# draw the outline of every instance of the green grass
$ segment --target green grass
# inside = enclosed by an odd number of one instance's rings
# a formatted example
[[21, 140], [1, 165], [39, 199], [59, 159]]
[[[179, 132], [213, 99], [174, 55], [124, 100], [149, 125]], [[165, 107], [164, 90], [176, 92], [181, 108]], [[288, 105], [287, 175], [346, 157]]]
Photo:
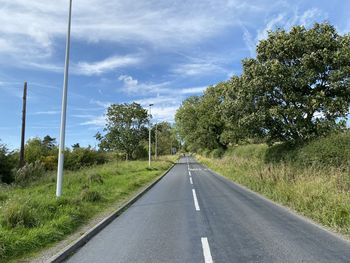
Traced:
[[63, 188], [63, 197], [56, 199], [55, 194], [56, 181], [54, 174], [50, 174], [36, 182], [26, 187], [8, 187], [0, 186], [0, 262], [7, 262], [35, 253], [53, 243], [63, 239], [69, 234], [73, 233], [77, 228], [85, 223], [95, 215], [109, 208], [112, 204], [121, 203], [129, 198], [136, 192], [159, 176], [168, 168], [175, 159], [165, 158], [153, 163], [153, 169], [148, 169], [148, 161], [113, 162], [74, 172], [65, 172]]
[[337, 134], [311, 142], [307, 145], [296, 147], [281, 144], [269, 148], [265, 145], [251, 145], [237, 146], [228, 150], [222, 159], [215, 159], [199, 156], [199, 160], [217, 172], [230, 179], [249, 188], [310, 218], [321, 224], [349, 237], [350, 233], [350, 175], [349, 158], [350, 134]]

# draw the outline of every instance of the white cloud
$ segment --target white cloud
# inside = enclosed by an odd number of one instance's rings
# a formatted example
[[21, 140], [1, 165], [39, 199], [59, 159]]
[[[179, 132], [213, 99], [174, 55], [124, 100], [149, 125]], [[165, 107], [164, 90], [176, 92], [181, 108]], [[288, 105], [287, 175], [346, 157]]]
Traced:
[[290, 9], [290, 12], [286, 11], [283, 12], [268, 18], [263, 27], [256, 30], [255, 36], [250, 32], [244, 24], [241, 25], [243, 32], [243, 39], [247, 48], [249, 51], [251, 56], [255, 56], [256, 46], [260, 40], [266, 39], [269, 31], [273, 31], [279, 28], [287, 30], [296, 25], [302, 25], [307, 27], [311, 26], [314, 22], [322, 22], [327, 19], [327, 14], [316, 8], [308, 9], [301, 13], [296, 9], [285, 3], [287, 5], [284, 9]]
[[221, 67], [213, 63], [207, 62], [203, 62], [201, 63], [195, 63], [181, 64], [176, 66], [172, 71], [174, 74], [182, 76], [193, 76], [210, 74], [214, 74], [218, 72], [227, 72]]
[[107, 58], [101, 61], [95, 62], [80, 62], [72, 68], [73, 73], [77, 74], [88, 75], [100, 75], [104, 73], [112, 71], [118, 68], [120, 68], [135, 65], [141, 62], [142, 61], [141, 57], [140, 57], [132, 55], [130, 56], [115, 56]]
[[195, 87], [182, 89], [180, 91], [181, 94], [186, 94], [184, 95], [191, 94], [198, 94], [203, 92], [207, 87], [208, 86], [203, 86], [199, 87]]
[[[237, 0], [220, 0], [180, 1], [174, 2], [170, 0], [163, 1], [153, 0], [146, 1], [132, 0], [127, 1], [109, 0], [74, 0], [73, 4], [72, 23], [72, 41], [118, 43], [129, 46], [135, 44], [158, 49], [172, 50], [183, 50], [185, 46], [190, 48], [206, 39], [214, 37], [228, 28], [238, 24], [245, 15], [247, 10], [252, 14], [259, 12], [267, 0], [258, 2], [253, 0], [243, 4]], [[43, 0], [28, 1], [24, 0], [0, 0], [0, 56], [9, 56], [14, 60], [11, 65], [25, 64], [30, 62], [49, 65], [48, 61], [56, 51], [58, 45], [63, 46], [67, 28], [68, 1], [64, 0], [47, 1]], [[115, 63], [121, 63], [110, 60], [99, 63], [82, 62], [78, 65], [85, 74], [99, 74]], [[42, 67], [42, 69], [52, 70], [52, 67]]]
[[168, 86], [169, 86], [170, 82], [152, 83], [140, 83], [136, 78], [135, 80], [132, 76], [124, 75], [119, 75], [118, 80], [122, 82], [123, 84], [122, 88], [124, 92], [131, 94], [138, 94], [140, 95], [148, 93], [160, 93], [158, 92], [166, 91]]
[[80, 125], [85, 126], [91, 126], [104, 127], [106, 122], [105, 117], [105, 116], [101, 115], [103, 116], [96, 116], [91, 118], [87, 121], [80, 123]]

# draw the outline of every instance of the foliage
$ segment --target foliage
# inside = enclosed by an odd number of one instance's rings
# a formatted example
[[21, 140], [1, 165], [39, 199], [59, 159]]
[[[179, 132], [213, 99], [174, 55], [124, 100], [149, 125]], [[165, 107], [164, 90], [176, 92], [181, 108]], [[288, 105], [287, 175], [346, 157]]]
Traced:
[[244, 116], [250, 128], [252, 124], [259, 125], [260, 130], [257, 136], [263, 134], [269, 142], [284, 141], [299, 142], [324, 135], [335, 129], [344, 127], [345, 122], [339, 120], [344, 120], [349, 110], [350, 103], [350, 39], [348, 35], [342, 36], [337, 33], [334, 27], [328, 24], [315, 24], [309, 31], [302, 26], [293, 27], [290, 32], [279, 30], [275, 32], [270, 32], [267, 39], [260, 42], [257, 48], [257, 59], [248, 59], [243, 62], [243, 74], [241, 78], [245, 81], [243, 94], [247, 102], [255, 111], [243, 111]]
[[58, 154], [58, 149], [56, 145], [55, 144], [55, 139], [50, 137], [48, 134], [47, 136], [45, 136], [43, 140], [37, 137], [28, 140], [25, 146], [25, 159], [26, 163], [33, 163], [38, 160], [42, 160], [44, 158], [48, 156], [57, 156]]
[[155, 142], [155, 134], [157, 131], [157, 152], [158, 156], [171, 154], [171, 149], [174, 148], [179, 149], [180, 147], [180, 143], [176, 135], [176, 131], [174, 127], [168, 122], [160, 122], [153, 126], [152, 131], [152, 141]]
[[106, 117], [107, 124], [104, 129], [105, 135], [98, 133], [96, 134], [96, 138], [100, 141], [99, 145], [101, 149], [119, 151], [125, 154], [129, 160], [131, 159], [134, 152], [143, 140], [147, 139], [147, 129], [146, 124], [149, 122], [148, 117], [147, 110], [141, 107], [141, 105], [136, 103], [126, 104], [114, 104], [108, 107]]
[[67, 169], [72, 170], [76, 170], [81, 168], [84, 167], [105, 163], [107, 160], [106, 156], [105, 156], [104, 152], [98, 151], [95, 150], [89, 147], [86, 148], [80, 147], [76, 148], [72, 148], [74, 149], [72, 151], [68, 150], [65, 151], [65, 158], [64, 167]]
[[333, 26], [327, 23], [317, 24], [308, 29], [302, 26], [295, 26], [290, 31], [280, 30], [269, 32], [267, 39], [261, 40], [257, 47], [257, 57], [243, 60], [242, 64], [243, 68], [241, 76], [234, 76], [229, 80], [208, 88], [202, 96], [191, 97], [184, 101], [176, 114], [176, 124], [179, 134], [190, 152], [205, 149], [225, 148], [230, 145], [256, 141], [266, 142], [271, 145], [275, 142], [286, 142], [297, 145], [328, 134], [334, 131], [341, 131], [345, 129], [350, 105], [350, 35], [340, 35]]
[[12, 154], [10, 153], [9, 152], [6, 146], [0, 142], [0, 182], [9, 183], [13, 182], [12, 170], [15, 166], [16, 164], [13, 157], [13, 152]]
[[[266, 196], [275, 201], [287, 206], [308, 217], [343, 234], [350, 235], [350, 190], [349, 161], [345, 157], [349, 155], [348, 146], [350, 142], [349, 134], [340, 133], [316, 140], [304, 145], [284, 147], [282, 143], [270, 148], [263, 144], [257, 145], [241, 145], [230, 148], [221, 159], [211, 159], [200, 156], [200, 160], [214, 170], [228, 178]], [[267, 157], [272, 149], [275, 157], [282, 155], [284, 159], [275, 160]], [[337, 145], [332, 143], [344, 143], [345, 147], [339, 147], [337, 152]], [[330, 146], [330, 151], [320, 151]]]
[[224, 129], [224, 123], [221, 117], [221, 106], [224, 83], [221, 83], [214, 87], [209, 87], [205, 92], [203, 96], [194, 96], [186, 99], [176, 113], [175, 120], [176, 118], [176, 126], [181, 137], [185, 142], [189, 151], [197, 151], [201, 149], [207, 149], [212, 150], [218, 148], [226, 148], [226, 142], [221, 141], [221, 135]]
[[343, 167], [345, 168], [350, 166], [350, 133], [348, 130], [347, 132], [333, 133], [323, 138], [315, 139], [303, 145], [297, 145], [286, 143], [274, 145], [267, 150], [265, 160], [268, 163], [280, 163], [284, 162], [292, 163], [298, 166], [305, 167], [311, 166], [324, 167]]
[[23, 185], [29, 183], [29, 182], [37, 180], [43, 176], [44, 176], [45, 172], [45, 167], [43, 163], [39, 161], [35, 161], [34, 163], [25, 164], [25, 165], [17, 170], [15, 174], [15, 183]]

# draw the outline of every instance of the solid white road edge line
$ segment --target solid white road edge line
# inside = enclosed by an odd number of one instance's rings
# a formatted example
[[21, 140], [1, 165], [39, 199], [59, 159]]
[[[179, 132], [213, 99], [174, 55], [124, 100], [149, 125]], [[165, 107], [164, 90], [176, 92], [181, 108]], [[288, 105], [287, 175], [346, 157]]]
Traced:
[[193, 185], [192, 177], [190, 177], [190, 184]]
[[195, 189], [192, 189], [192, 191], [194, 202], [195, 207], [196, 211], [200, 211], [200, 208], [198, 202], [196, 193]]
[[209, 245], [208, 240], [206, 237], [202, 237], [201, 240], [203, 252], [204, 260], [205, 263], [211, 263], [213, 262], [211, 254]]

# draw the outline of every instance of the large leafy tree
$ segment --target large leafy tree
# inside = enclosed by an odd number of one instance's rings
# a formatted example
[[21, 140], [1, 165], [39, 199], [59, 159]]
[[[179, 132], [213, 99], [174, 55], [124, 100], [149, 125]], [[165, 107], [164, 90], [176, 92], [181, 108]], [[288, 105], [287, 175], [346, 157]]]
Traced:
[[114, 104], [108, 107], [106, 115], [106, 125], [104, 129], [105, 134], [104, 135], [97, 133], [96, 137], [100, 142], [100, 148], [107, 150], [114, 150], [125, 154], [129, 160], [131, 159], [135, 150], [139, 147], [142, 141], [147, 138], [147, 129], [146, 125], [148, 122], [148, 117], [147, 110], [143, 108], [140, 104], [134, 103], [128, 104]]
[[253, 124], [260, 129], [250, 129], [255, 134], [267, 138], [268, 142], [281, 141], [304, 141], [327, 133], [332, 130], [344, 127], [345, 119], [349, 111], [350, 93], [350, 35], [339, 35], [334, 27], [328, 24], [316, 24], [308, 30], [302, 26], [293, 27], [289, 32], [282, 30], [270, 32], [267, 39], [260, 42], [257, 48], [257, 59], [247, 59], [243, 61], [242, 90], [236, 94], [241, 108], [241, 117], [238, 123], [249, 130]]
[[221, 107], [223, 95], [224, 83], [219, 83], [218, 85], [207, 88], [203, 96], [197, 97], [198, 96], [191, 97], [184, 101], [180, 108], [178, 110], [175, 117], [177, 128], [181, 137], [185, 142], [189, 148], [191, 150], [195, 151], [201, 149], [208, 149], [210, 150], [218, 148], [226, 148], [226, 142], [221, 140], [221, 134], [223, 133], [225, 125], [222, 118]]

